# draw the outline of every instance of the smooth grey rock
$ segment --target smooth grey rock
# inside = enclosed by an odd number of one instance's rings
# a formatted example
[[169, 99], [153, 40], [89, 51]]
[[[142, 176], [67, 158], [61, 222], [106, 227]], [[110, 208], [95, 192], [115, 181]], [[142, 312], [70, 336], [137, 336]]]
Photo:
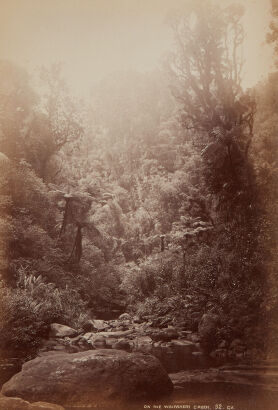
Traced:
[[125, 313], [124, 313], [119, 316], [119, 320], [131, 320], [132, 319], [130, 315], [131, 314]]
[[32, 401], [47, 401], [51, 398], [53, 402], [65, 405], [68, 404], [72, 405], [76, 404], [83, 405], [113, 400], [128, 400], [156, 398], [171, 394], [173, 386], [166, 372], [158, 360], [153, 356], [140, 353], [128, 353], [121, 350], [102, 349], [70, 354], [66, 353], [58, 353], [54, 355], [39, 357], [24, 364], [21, 371], [12, 377], [2, 388], [2, 395], [17, 397]]
[[78, 332], [74, 329], [68, 326], [56, 323], [52, 323], [50, 326], [50, 332], [49, 336], [52, 337], [57, 338], [72, 337], [77, 336]]

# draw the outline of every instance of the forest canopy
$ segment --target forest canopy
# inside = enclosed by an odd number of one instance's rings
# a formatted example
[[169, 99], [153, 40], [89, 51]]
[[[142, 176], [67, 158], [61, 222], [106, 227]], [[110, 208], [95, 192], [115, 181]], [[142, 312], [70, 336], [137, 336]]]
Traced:
[[[54, 64], [35, 73], [40, 85], [36, 88], [31, 74], [15, 62], [0, 60], [0, 194], [1, 350], [7, 354], [34, 355], [53, 321], [81, 329], [90, 318], [106, 318], [126, 311], [146, 319], [160, 320], [164, 317], [190, 331], [197, 332], [203, 315], [217, 315], [215, 328], [201, 336], [201, 345], [208, 354], [239, 339], [243, 341], [249, 361], [277, 353], [278, 282], [277, 277], [277, 138], [278, 72], [248, 89], [242, 85], [244, 26], [242, 20], [245, 11], [240, 5], [198, 0], [187, 2], [183, 14], [172, 14], [169, 23], [174, 44], [159, 69], [146, 72], [131, 70], [113, 72], [94, 85], [89, 100], [81, 101], [72, 93], [59, 64]], [[272, 0], [273, 19], [266, 37], [274, 46], [274, 54], [277, 59], [277, 4]]]

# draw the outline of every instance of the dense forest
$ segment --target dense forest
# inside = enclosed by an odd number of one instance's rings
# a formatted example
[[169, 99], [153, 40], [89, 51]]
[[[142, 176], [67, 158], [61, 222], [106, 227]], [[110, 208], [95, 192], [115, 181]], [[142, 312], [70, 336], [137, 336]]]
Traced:
[[[52, 323], [59, 323], [84, 330], [89, 320], [114, 318], [125, 312], [161, 327], [171, 325], [199, 333], [201, 347], [209, 355], [225, 355], [231, 359], [255, 361], [276, 356], [278, 347], [277, 203], [278, 72], [274, 72], [251, 89], [242, 88], [243, 60], [240, 52], [245, 33], [241, 20], [244, 10], [238, 6], [221, 7], [200, 1], [188, 2], [188, 13], [172, 15], [169, 21], [173, 36], [173, 48], [164, 59], [160, 70], [144, 73], [130, 70], [113, 72], [93, 87], [89, 101], [78, 100], [65, 82], [60, 64], [37, 71], [37, 87], [32, 76], [24, 68], [10, 61], [0, 61], [0, 241], [1, 299], [0, 344], [2, 355], [30, 358], [35, 356]], [[266, 35], [268, 42], [278, 48], [278, 8], [273, 0], [272, 22]], [[243, 348], [239, 351], [234, 340], [239, 340]]]

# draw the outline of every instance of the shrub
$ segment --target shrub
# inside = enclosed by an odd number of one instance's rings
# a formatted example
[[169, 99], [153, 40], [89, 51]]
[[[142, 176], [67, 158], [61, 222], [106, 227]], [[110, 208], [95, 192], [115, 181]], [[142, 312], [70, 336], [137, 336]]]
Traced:
[[34, 355], [40, 345], [42, 339], [46, 337], [48, 333], [50, 323], [57, 322], [77, 328], [81, 328], [82, 324], [89, 318], [86, 314], [86, 307], [84, 303], [80, 298], [77, 292], [69, 288], [61, 289], [56, 288], [54, 284], [50, 283], [45, 283], [40, 276], [21, 274], [17, 289], [4, 288], [3, 282], [0, 290], [1, 296], [1, 321], [0, 325], [1, 337], [0, 346], [2, 351], [11, 354], [25, 357], [29, 355]]

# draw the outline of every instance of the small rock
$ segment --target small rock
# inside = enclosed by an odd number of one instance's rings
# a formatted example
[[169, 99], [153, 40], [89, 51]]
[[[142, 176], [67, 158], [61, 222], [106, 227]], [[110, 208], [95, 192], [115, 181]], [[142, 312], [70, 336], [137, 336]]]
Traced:
[[84, 332], [91, 332], [95, 330], [95, 328], [92, 322], [92, 320], [89, 320], [85, 322], [82, 327]]
[[109, 328], [109, 326], [104, 320], [100, 320], [94, 319], [96, 320], [92, 320], [92, 323], [95, 329], [100, 331], [105, 330]]
[[117, 349], [121, 350], [130, 351], [131, 347], [129, 342], [128, 341], [124, 339], [122, 339], [118, 340], [116, 343], [115, 342], [112, 346], [113, 349]]
[[144, 330], [145, 329], [150, 327], [153, 326], [153, 322], [151, 321], [147, 321], [149, 322], [144, 322], [143, 325]]
[[105, 338], [106, 346], [106, 348], [112, 348], [112, 347], [116, 342], [117, 344], [118, 339], [114, 338]]
[[53, 346], [53, 350], [57, 351], [61, 351], [65, 352], [66, 351], [66, 347], [64, 346], [59, 345], [57, 346]]
[[112, 338], [120, 338], [131, 334], [135, 331], [133, 330], [127, 330], [125, 331], [119, 331], [103, 332], [99, 332], [98, 335], [101, 336]]
[[167, 317], [159, 317], [155, 319], [154, 318], [152, 326], [154, 327], [161, 328], [159, 329], [167, 328], [167, 327], [171, 321], [171, 318]]
[[145, 344], [151, 344], [152, 342], [152, 341], [151, 337], [147, 336], [139, 336], [135, 338], [134, 343], [138, 345], [139, 346]]
[[170, 346], [174, 347], [177, 350], [184, 353], [185, 354], [191, 354], [193, 351], [195, 347], [195, 344], [190, 341], [180, 340], [174, 340], [170, 342]]
[[192, 333], [188, 335], [188, 340], [189, 340], [194, 343], [198, 343], [200, 340], [200, 339], [199, 335], [195, 333]]
[[83, 337], [82, 335], [77, 335], [79, 336], [74, 337], [70, 339], [69, 339], [71, 344], [78, 344], [80, 341], [81, 339], [82, 341]]
[[88, 341], [93, 339], [95, 335], [96, 334], [92, 332], [88, 332], [84, 334], [83, 337], [84, 339]]
[[199, 357], [204, 356], [204, 353], [200, 351], [194, 351], [196, 352], [192, 352], [192, 355], [195, 357]]
[[219, 343], [218, 348], [220, 349], [225, 348], [227, 344], [225, 340], [223, 340]]
[[107, 347], [106, 340], [104, 337], [96, 337], [93, 341], [93, 343], [92, 344], [95, 349], [102, 349]]
[[170, 341], [174, 339], [177, 339], [179, 335], [176, 329], [174, 328], [165, 328], [167, 329], [162, 329], [156, 332], [150, 333], [150, 337], [151, 337], [153, 341]]
[[108, 323], [103, 320], [97, 319], [92, 319], [94, 320], [89, 320], [83, 325], [83, 329], [85, 332], [96, 331], [102, 331], [106, 330], [110, 327]]
[[135, 338], [133, 344], [133, 351], [139, 352], [150, 353], [152, 350], [152, 339], [148, 336], [139, 336]]
[[232, 349], [237, 346], [241, 345], [244, 343], [239, 339], [235, 339], [231, 342], [230, 347]]
[[60, 338], [68, 337], [72, 337], [77, 336], [78, 332], [74, 329], [68, 326], [59, 324], [57, 323], [52, 323], [50, 326], [50, 332], [49, 337]]
[[181, 335], [188, 338], [193, 332], [192, 331], [182, 330], [180, 332]]
[[128, 313], [124, 313], [119, 316], [119, 320], [131, 320], [132, 319], [130, 315]]
[[210, 354], [210, 358], [211, 357], [215, 359], [226, 359], [228, 355], [228, 353], [227, 349], [221, 348], [223, 349], [218, 349], [214, 351]]

